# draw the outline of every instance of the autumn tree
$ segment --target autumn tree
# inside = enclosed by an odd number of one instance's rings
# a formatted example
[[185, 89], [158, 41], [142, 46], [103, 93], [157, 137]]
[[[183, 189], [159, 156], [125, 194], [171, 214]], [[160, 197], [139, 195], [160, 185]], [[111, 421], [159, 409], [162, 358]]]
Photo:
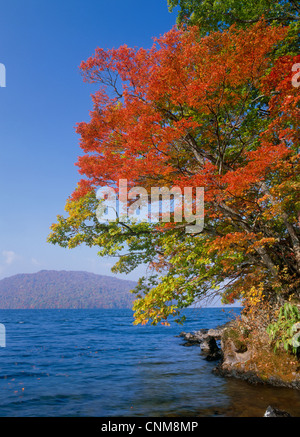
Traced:
[[[80, 66], [85, 81], [99, 84], [99, 90], [94, 95], [90, 121], [79, 123], [77, 127], [83, 152], [77, 163], [82, 178], [66, 205], [67, 217], [59, 216], [48, 239], [51, 243], [71, 248], [81, 244], [99, 247], [99, 256], [118, 256], [119, 260], [113, 268], [114, 272], [130, 272], [143, 263], [149, 266], [149, 275], [141, 278], [136, 289], [135, 315], [137, 323], [166, 321], [170, 315], [178, 316], [181, 309], [201, 298], [219, 295], [228, 303], [243, 297], [252, 287], [263, 287], [265, 297], [270, 300], [282, 297], [299, 297], [300, 262], [299, 223], [299, 89], [293, 85], [293, 66], [300, 62], [300, 56], [279, 56], [275, 49], [286, 40], [289, 29], [284, 26], [271, 26], [261, 20], [246, 29], [233, 26], [221, 32], [212, 32], [203, 38], [198, 26], [190, 26], [187, 30], [175, 28], [155, 40], [151, 49], [133, 49], [126, 46], [110, 50], [96, 49], [95, 54]], [[128, 188], [140, 186], [149, 190], [153, 187], [193, 187], [205, 187], [205, 224], [202, 232], [191, 234], [185, 232], [185, 223], [128, 222], [119, 217], [112, 223], [100, 223], [96, 215], [99, 204], [96, 194], [98, 188], [106, 186], [116, 188], [119, 180], [128, 180]]]

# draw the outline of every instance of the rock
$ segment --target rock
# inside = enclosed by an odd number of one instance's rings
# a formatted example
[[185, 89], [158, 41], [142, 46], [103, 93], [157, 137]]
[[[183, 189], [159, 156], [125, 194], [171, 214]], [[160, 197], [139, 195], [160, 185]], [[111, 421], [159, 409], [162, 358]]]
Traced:
[[223, 332], [224, 330], [224, 329], [222, 326], [221, 328], [213, 329], [209, 329], [207, 333], [208, 335], [213, 337], [217, 340], [220, 340]]
[[216, 342], [215, 338], [211, 336], [208, 336], [200, 342], [201, 351], [205, 353], [212, 353], [219, 349]]
[[198, 336], [190, 333], [186, 333], [183, 336], [186, 341], [183, 345], [186, 346], [191, 346], [199, 344], [199, 340]]
[[220, 340], [224, 329], [224, 327], [219, 327], [215, 329], [202, 329], [193, 333], [186, 333], [184, 332], [180, 333], [179, 337], [183, 337], [185, 339], [185, 343], [183, 343], [183, 346], [188, 347], [196, 345], [200, 345], [202, 354], [205, 355], [205, 359], [208, 361], [215, 361], [220, 359], [222, 355], [221, 351], [217, 344], [216, 340]]
[[186, 333], [185, 332], [181, 332], [178, 336], [179, 337], [185, 337]]
[[202, 340], [207, 332], [207, 330], [203, 330], [193, 333], [181, 333], [183, 334], [179, 336], [183, 337], [186, 341], [187, 342], [182, 345], [186, 346], [199, 345]]
[[207, 335], [208, 334], [208, 330], [206, 329], [201, 329], [198, 331], [194, 332], [194, 335], [199, 338], [203, 338], [202, 337]]
[[183, 346], [188, 347], [198, 345], [200, 345], [201, 351], [201, 355], [203, 355], [205, 360], [210, 361], [215, 361], [219, 360], [223, 357], [222, 350], [218, 347], [217, 340], [221, 340], [224, 329], [230, 324], [228, 323], [224, 324], [226, 325], [220, 326], [214, 329], [201, 329], [192, 333], [181, 332], [178, 336], [184, 338], [185, 342], [184, 341]]
[[293, 417], [288, 413], [279, 409], [275, 408], [269, 405], [263, 417]]
[[[232, 323], [229, 327], [229, 329], [225, 329], [221, 338], [221, 346], [222, 356], [220, 361], [212, 372], [220, 376], [230, 377], [244, 380], [251, 384], [258, 385], [256, 384], [270, 385], [276, 387], [285, 387], [300, 390], [300, 372], [294, 371], [294, 375], [291, 368], [288, 378], [277, 374], [273, 375], [271, 370], [267, 375], [260, 370], [261, 361], [257, 360], [257, 344], [243, 335], [239, 336], [241, 325]], [[263, 343], [261, 335], [259, 344], [265, 344], [269, 347], [267, 333], [266, 338]], [[270, 355], [272, 351], [265, 355], [266, 365], [270, 359]], [[280, 365], [283, 366], [287, 359]]]
[[201, 341], [200, 346], [202, 354], [206, 355], [205, 359], [208, 361], [213, 361], [217, 360], [221, 358], [221, 351], [218, 346], [215, 338], [211, 336], [207, 336], [206, 338]]
[[222, 355], [221, 350], [218, 351], [212, 354], [208, 354], [205, 358], [205, 360], [210, 361], [217, 361], [221, 359], [222, 357]]
[[226, 341], [222, 340], [221, 344], [221, 348], [223, 352], [223, 356], [224, 356], [222, 364], [223, 368], [230, 368], [235, 367], [238, 362], [240, 366], [244, 364], [249, 360], [251, 356], [251, 352], [246, 349], [248, 348], [242, 348], [239, 344], [239, 347], [235, 344], [233, 340], [229, 339], [226, 339]]

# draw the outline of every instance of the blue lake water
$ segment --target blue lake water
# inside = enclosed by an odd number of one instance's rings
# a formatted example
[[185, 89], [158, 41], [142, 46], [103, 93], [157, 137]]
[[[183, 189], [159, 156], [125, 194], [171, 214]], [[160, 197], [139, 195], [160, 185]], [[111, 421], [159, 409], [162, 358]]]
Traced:
[[261, 416], [269, 404], [288, 410], [295, 415], [300, 416], [300, 393], [293, 390], [259, 386], [251, 386], [247, 383], [214, 375], [212, 371], [216, 364], [202, 359], [199, 346], [183, 347], [183, 339], [176, 336], [182, 331], [190, 332], [204, 328], [213, 328], [226, 322], [239, 313], [239, 309], [206, 308], [186, 310], [187, 320], [183, 326], [133, 326], [133, 316], [131, 310], [0, 310], [0, 322], [6, 326], [6, 348], [0, 348], [0, 417], [116, 417], [121, 416], [162, 417], [176, 417]]

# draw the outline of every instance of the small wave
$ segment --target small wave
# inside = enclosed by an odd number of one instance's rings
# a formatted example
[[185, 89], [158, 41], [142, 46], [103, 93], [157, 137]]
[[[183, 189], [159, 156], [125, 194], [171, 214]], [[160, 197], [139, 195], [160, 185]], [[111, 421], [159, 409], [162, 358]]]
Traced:
[[9, 375], [9, 373], [2, 375], [0, 375], [0, 380], [6, 380], [10, 381], [10, 380], [18, 378], [31, 377], [41, 377], [46, 375], [46, 373], [44, 372], [37, 372], [19, 371], [21, 372], [10, 373]]

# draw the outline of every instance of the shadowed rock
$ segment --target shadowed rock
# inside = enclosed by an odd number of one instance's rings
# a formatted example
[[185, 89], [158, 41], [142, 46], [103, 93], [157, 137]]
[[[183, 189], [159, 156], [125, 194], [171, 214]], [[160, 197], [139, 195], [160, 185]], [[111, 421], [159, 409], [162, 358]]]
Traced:
[[221, 358], [221, 351], [216, 342], [215, 338], [211, 336], [207, 336], [200, 344], [201, 352], [204, 356], [205, 354], [205, 359], [208, 361], [213, 361], [217, 360]]
[[288, 413], [279, 409], [275, 408], [269, 405], [263, 417], [290, 417], [292, 416]]
[[184, 338], [185, 342], [183, 346], [187, 347], [196, 345], [200, 345], [201, 350], [201, 354], [205, 356], [205, 359], [209, 361], [213, 361], [217, 360], [221, 358], [221, 351], [217, 344], [216, 340], [220, 340], [224, 328], [222, 327], [215, 329], [202, 329], [193, 333], [187, 333], [183, 332], [178, 336]]

